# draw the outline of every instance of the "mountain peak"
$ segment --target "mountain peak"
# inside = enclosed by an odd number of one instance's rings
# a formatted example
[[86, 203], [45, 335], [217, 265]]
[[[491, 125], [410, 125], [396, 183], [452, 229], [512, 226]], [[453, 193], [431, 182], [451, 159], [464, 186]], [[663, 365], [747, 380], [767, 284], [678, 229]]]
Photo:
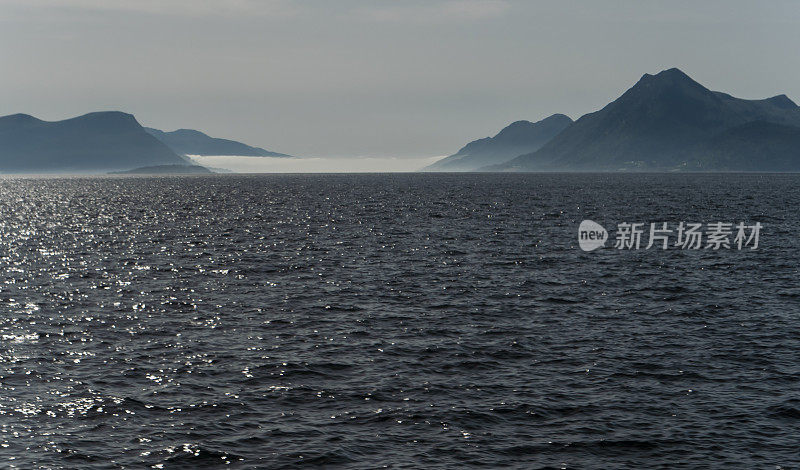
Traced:
[[427, 171], [474, 171], [486, 165], [495, 164], [532, 151], [538, 150], [556, 135], [574, 122], [567, 116], [562, 114], [554, 114], [535, 123], [525, 120], [516, 121], [505, 127], [493, 137], [487, 137], [473, 141], [464, 146], [455, 154], [438, 161], [423, 170]]
[[0, 118], [0, 169], [4, 172], [100, 172], [122, 170], [143, 166], [185, 164], [184, 160], [146, 132], [131, 114], [115, 111], [90, 113], [62, 121], [43, 121], [28, 115], [20, 114]]
[[99, 111], [97, 112], [92, 112], [73, 118], [67, 120], [64, 122], [81, 123], [87, 123], [98, 124], [104, 126], [128, 126], [141, 127], [136, 118], [131, 114], [118, 111]]
[[168, 132], [152, 128], [145, 128], [146, 131], [168, 146], [178, 154], [187, 155], [210, 155], [219, 156], [224, 155], [247, 156], [282, 157], [289, 157], [289, 155], [269, 151], [259, 147], [253, 147], [233, 140], [216, 138], [210, 136], [200, 131], [183, 128]]
[[766, 101], [775, 106], [780, 108], [787, 109], [795, 109], [799, 106], [784, 94], [781, 94], [770, 98], [769, 97]]
[[545, 121], [552, 120], [564, 121], [568, 121], [572, 122], [572, 119], [568, 116], [564, 114], [558, 113], [556, 113], [544, 119], [543, 122]]
[[674, 79], [678, 78], [683, 79], [690, 79], [690, 77], [682, 71], [676, 67], [673, 67], [668, 69], [663, 70], [655, 74], [646, 73], [642, 75], [641, 79], [647, 79], [651, 78], [656, 77], [663, 79], [667, 79], [669, 78]]
[[515, 121], [503, 129], [492, 138], [496, 141], [504, 141], [508, 143], [514, 143], [527, 142], [534, 135], [538, 132], [544, 131], [547, 134], [552, 134], [551, 137], [559, 132], [572, 123], [571, 117], [561, 114], [554, 114], [550, 116], [534, 123], [526, 120]]
[[705, 88], [678, 68], [670, 68], [653, 75], [647, 73], [642, 76], [637, 85], [641, 84], [667, 86], [671, 86], [682, 85], [696, 87]]
[[671, 68], [660, 72], [654, 75], [644, 74], [639, 81], [611, 104], [617, 106], [621, 105], [629, 106], [635, 103], [651, 106], [661, 106], [665, 110], [674, 110], [686, 106], [691, 106], [697, 108], [706, 105], [716, 106], [721, 98], [677, 68]]
[[120, 111], [98, 111], [94, 112], [91, 112], [78, 117], [79, 118], [86, 118], [109, 119], [135, 120], [135, 117], [131, 114]]
[[674, 77], [678, 77], [687, 79], [691, 78], [677, 67], [671, 67], [673, 68], [666, 69], [655, 75], [657, 76]]
[[206, 137], [210, 137], [208, 135], [202, 132], [197, 130], [184, 128], [181, 128], [174, 131], [168, 133], [178, 136]]
[[14, 114], [0, 117], [0, 122], [9, 125], [17, 125], [29, 123], [37, 123], [41, 121], [35, 117], [30, 115], [21, 113], [16, 113], [18, 114]]
[[17, 114], [6, 115], [8, 116], [3, 116], [4, 119], [25, 120], [38, 120], [38, 119], [31, 115], [22, 113], [15, 113]]
[[[800, 108], [784, 94], [763, 100], [743, 100], [724, 93], [710, 91], [677, 68], [670, 68], [654, 75], [646, 74], [621, 96], [598, 111], [585, 115], [538, 150], [518, 157], [492, 169], [553, 170], [604, 170], [682, 169], [762, 171], [800, 168], [800, 162], [797, 158], [796, 144], [800, 139]], [[752, 124], [761, 121], [766, 124]]]

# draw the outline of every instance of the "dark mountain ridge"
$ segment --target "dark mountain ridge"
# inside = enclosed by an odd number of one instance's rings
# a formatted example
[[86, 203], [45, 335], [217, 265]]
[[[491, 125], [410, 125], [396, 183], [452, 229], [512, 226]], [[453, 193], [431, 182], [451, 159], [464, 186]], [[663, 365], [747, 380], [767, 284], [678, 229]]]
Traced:
[[60, 121], [44, 121], [23, 113], [0, 117], [0, 171], [14, 173], [99, 172], [122, 170], [138, 167], [158, 165], [186, 165], [187, 161], [145, 131], [131, 114], [114, 111], [92, 113]]
[[519, 155], [537, 150], [572, 123], [571, 119], [567, 116], [562, 114], [555, 114], [535, 123], [528, 121], [516, 121], [503, 129], [493, 137], [488, 137], [470, 142], [455, 154], [438, 161], [424, 169], [424, 171], [473, 171], [483, 166], [503, 162]]
[[243, 143], [231, 140], [211, 137], [199, 131], [190, 129], [179, 129], [175, 131], [167, 132], [152, 128], [145, 128], [146, 131], [164, 143], [177, 153], [183, 155], [242, 156], [287, 157], [292, 156], [266, 150], [262, 148], [249, 146]]
[[[488, 167], [483, 170], [522, 171], [600, 171], [701, 169], [705, 171], [745, 171], [756, 166], [763, 171], [800, 171], [800, 156], [794, 144], [794, 128], [800, 128], [800, 108], [785, 95], [759, 100], [743, 100], [724, 93], [711, 91], [690, 78], [680, 70], [673, 68], [654, 75], [645, 74], [636, 84], [617, 99], [598, 111], [583, 116], [539, 149], [517, 157], [504, 164]], [[745, 145], [734, 145], [746, 137], [752, 139]], [[725, 167], [717, 167], [724, 161]]]

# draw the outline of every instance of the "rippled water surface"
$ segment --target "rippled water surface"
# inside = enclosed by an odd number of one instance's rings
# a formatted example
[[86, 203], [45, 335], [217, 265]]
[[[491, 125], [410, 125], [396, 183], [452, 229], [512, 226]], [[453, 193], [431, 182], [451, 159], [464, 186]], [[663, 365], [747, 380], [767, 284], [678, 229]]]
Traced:
[[[122, 178], [0, 179], [0, 466], [22, 468], [200, 468], [226, 465], [243, 468], [329, 467], [456, 468], [469, 466], [527, 468], [798, 468], [800, 461], [800, 278], [798, 274], [800, 175], [460, 175], [406, 174], [402, 175], [315, 175]], [[759, 250], [613, 250], [585, 253], [577, 248], [577, 225], [585, 218], [615, 227], [616, 222], [762, 222]]]

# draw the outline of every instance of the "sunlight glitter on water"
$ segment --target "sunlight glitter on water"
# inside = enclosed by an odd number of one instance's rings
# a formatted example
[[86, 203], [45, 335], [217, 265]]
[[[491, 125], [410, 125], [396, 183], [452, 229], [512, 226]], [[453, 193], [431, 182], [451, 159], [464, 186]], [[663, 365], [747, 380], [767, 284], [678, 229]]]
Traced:
[[[464, 175], [394, 174], [10, 179], [0, 180], [0, 252], [6, 265], [0, 291], [0, 435], [2, 465], [30, 468], [197, 467], [244, 459], [245, 468], [316, 466], [373, 468], [392, 460], [417, 468], [455, 468], [469, 461], [486, 467], [555, 468], [568, 461], [570, 468], [667, 468], [677, 454], [693, 468], [715, 459], [731, 468], [760, 468], [796, 460], [798, 425], [796, 336], [798, 245], [796, 234], [797, 176], [687, 175]], [[679, 252], [583, 253], [575, 247], [575, 228], [587, 214], [644, 220], [674, 213], [709, 219], [745, 214], [769, 223], [772, 231], [761, 251], [688, 256]], [[744, 388], [753, 399], [736, 400]]]

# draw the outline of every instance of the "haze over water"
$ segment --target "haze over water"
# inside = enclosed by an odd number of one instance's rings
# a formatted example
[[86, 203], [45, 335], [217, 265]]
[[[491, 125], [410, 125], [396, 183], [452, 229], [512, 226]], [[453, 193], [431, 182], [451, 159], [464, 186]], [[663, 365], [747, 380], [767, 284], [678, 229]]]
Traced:
[[[793, 468], [800, 464], [797, 452], [800, 418], [797, 315], [800, 311], [797, 175], [495, 174], [400, 174], [391, 175], [290, 175], [135, 178], [0, 179], [0, 253], [6, 266], [0, 296], [5, 314], [0, 321], [0, 458], [11, 468], [194, 468], [230, 463], [241, 468], [282, 468], [303, 466], [451, 468], [469, 465], [520, 468]], [[577, 247], [577, 226], [584, 218], [601, 222], [759, 222], [764, 225], [758, 250], [617, 250], [609, 248], [586, 254]]]
[[417, 171], [444, 157], [361, 157], [339, 158], [284, 158], [229, 156], [190, 156], [192, 160], [198, 164], [212, 168], [223, 168], [238, 173], [336, 173], [369, 172], [412, 172]]

